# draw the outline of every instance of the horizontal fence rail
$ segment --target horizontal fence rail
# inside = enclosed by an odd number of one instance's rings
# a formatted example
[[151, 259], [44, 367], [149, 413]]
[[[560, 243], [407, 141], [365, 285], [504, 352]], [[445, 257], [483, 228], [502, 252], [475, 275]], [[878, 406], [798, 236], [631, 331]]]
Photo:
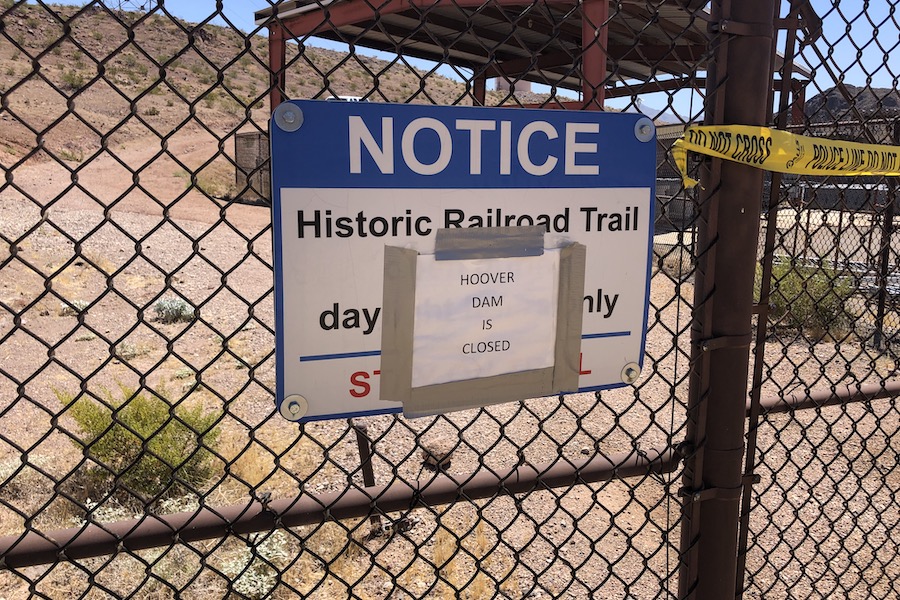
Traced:
[[[44, 533], [0, 538], [0, 552], [7, 567], [20, 567], [51, 563], [62, 559], [73, 560], [115, 553], [124, 550], [135, 551], [177, 543], [217, 538], [233, 533], [244, 534], [270, 530], [276, 527], [294, 527], [376, 514], [411, 511], [422, 506], [437, 506], [465, 499], [471, 501], [507, 494], [525, 494], [540, 488], [562, 488], [623, 478], [673, 472], [683, 457], [672, 449], [649, 448], [639, 453], [606, 457], [601, 456], [567, 464], [552, 463], [541, 466], [523, 465], [505, 472], [477, 473], [462, 481], [449, 477], [441, 477], [423, 482], [419, 488], [404, 482], [386, 486], [376, 486], [321, 495], [227, 507], [107, 524], [90, 524], [83, 527]], [[837, 390], [762, 399], [761, 408], [767, 414], [814, 409], [856, 402], [867, 402], [900, 396], [900, 381], [891, 381], [881, 385], [873, 384]]]
[[169, 545], [178, 541], [188, 542], [220, 537], [234, 533], [244, 534], [270, 530], [276, 527], [294, 527], [321, 523], [326, 521], [363, 517], [373, 513], [383, 515], [394, 512], [408, 512], [423, 506], [440, 506], [463, 500], [471, 501], [503, 495], [527, 494], [537, 489], [570, 487], [622, 478], [667, 473], [676, 469], [680, 459], [673, 450], [651, 451], [577, 461], [572, 464], [523, 465], [505, 472], [480, 472], [464, 480], [440, 476], [414, 488], [406, 482], [294, 499], [202, 510], [197, 512], [142, 519], [108, 525], [92, 524], [85, 527], [41, 534], [32, 534], [16, 540], [0, 539], [0, 549], [9, 568], [44, 564], [62, 559], [71, 560], [108, 554], [123, 550], [134, 551]]

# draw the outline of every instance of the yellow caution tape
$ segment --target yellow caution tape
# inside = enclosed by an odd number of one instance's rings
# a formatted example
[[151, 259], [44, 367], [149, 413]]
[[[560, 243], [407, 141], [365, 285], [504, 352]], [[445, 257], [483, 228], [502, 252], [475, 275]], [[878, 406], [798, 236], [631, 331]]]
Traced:
[[900, 176], [900, 146], [867, 144], [796, 135], [785, 131], [761, 127], [731, 125], [727, 126], [690, 126], [672, 148], [673, 157], [682, 176], [685, 187], [690, 188], [699, 182], [687, 176], [687, 150], [775, 172], [803, 175], [836, 176], [876, 175], [889, 176]]

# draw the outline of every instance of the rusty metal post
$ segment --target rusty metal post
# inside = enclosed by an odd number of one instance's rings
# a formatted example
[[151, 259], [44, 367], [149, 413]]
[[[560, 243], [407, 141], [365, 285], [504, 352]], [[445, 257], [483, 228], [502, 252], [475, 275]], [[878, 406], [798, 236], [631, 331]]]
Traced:
[[793, 100], [791, 106], [791, 117], [790, 122], [794, 125], [803, 125], [805, 118], [805, 103], [806, 83], [795, 79], [791, 81], [791, 89]]
[[584, 0], [582, 4], [582, 79], [583, 105], [585, 110], [603, 110], [605, 96], [604, 81], [606, 75], [608, 35], [609, 0]]
[[[697, 600], [728, 600], [735, 596], [744, 435], [754, 278], [763, 186], [763, 172], [755, 168], [713, 158], [701, 174], [702, 196], [698, 271], [695, 283], [695, 312], [692, 327], [692, 370], [689, 390], [687, 440], [682, 448], [685, 458], [679, 575], [679, 598]], [[772, 82], [772, 45], [776, 0], [715, 0], [711, 6], [713, 60], [708, 68], [707, 123], [764, 126], [768, 122], [767, 108]]]
[[374, 469], [372, 463], [372, 446], [367, 434], [367, 426], [363, 423], [358, 423], [353, 419], [348, 419], [348, 423], [355, 432], [360, 460], [360, 464], [365, 487], [371, 487], [375, 485]]
[[[351, 418], [347, 422], [355, 432], [358, 450], [360, 458], [360, 466], [363, 478], [363, 483], [366, 488], [370, 488], [375, 486], [375, 478], [372, 460], [373, 454], [373, 449], [372, 442], [368, 435], [366, 424], [358, 422]], [[380, 515], [376, 514], [372, 514], [369, 518], [372, 525], [380, 528], [381, 524]], [[352, 473], [350, 484], [352, 488]]]
[[[837, 229], [835, 233], [834, 246], [834, 257], [832, 266], [836, 273], [840, 271], [841, 249], [841, 240], [845, 233], [844, 229], [843, 218], [845, 215], [845, 208], [848, 204], [847, 196], [845, 190], [841, 190], [838, 196], [838, 201], [839, 221]], [[847, 214], [852, 224], [853, 214], [852, 209], [848, 209]], [[821, 262], [823, 267], [825, 266], [823, 259]]]
[[[887, 287], [893, 232], [893, 223], [896, 209], [897, 191], [897, 177], [890, 177], [888, 181], [888, 188], [885, 207], [883, 215], [883, 224], [881, 241], [878, 280], [878, 292], [876, 318], [874, 338], [873, 342], [876, 349], [881, 349], [883, 340], [887, 298]], [[894, 145], [900, 145], [900, 122], [895, 122], [893, 130], [893, 141]]]
[[487, 76], [485, 71], [483, 71], [474, 75], [472, 83], [473, 91], [473, 96], [475, 101], [475, 105], [480, 106], [485, 106], [486, 102], [486, 90]]
[[269, 66], [270, 88], [269, 93], [270, 109], [273, 113], [276, 107], [285, 100], [284, 92], [286, 88], [286, 73], [285, 69], [286, 57], [286, 49], [285, 30], [281, 23], [276, 20], [269, 25], [268, 44], [269, 48]]

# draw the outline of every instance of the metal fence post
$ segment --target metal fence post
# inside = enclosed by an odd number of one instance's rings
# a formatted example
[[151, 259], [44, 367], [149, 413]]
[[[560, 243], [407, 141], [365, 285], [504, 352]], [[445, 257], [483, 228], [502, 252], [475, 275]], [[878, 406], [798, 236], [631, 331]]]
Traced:
[[[372, 460], [374, 454], [373, 443], [368, 436], [368, 428], [366, 424], [357, 420], [350, 418], [348, 423], [355, 433], [360, 460], [360, 466], [363, 478], [364, 485], [367, 489], [375, 486], [375, 478]], [[381, 527], [381, 519], [379, 514], [371, 514], [369, 518], [372, 525], [377, 527]], [[352, 473], [351, 475], [351, 487], [352, 485]]]
[[[888, 178], [888, 188], [886, 196], [886, 203], [883, 215], [883, 226], [881, 240], [878, 279], [878, 291], [875, 330], [873, 344], [876, 349], [881, 349], [884, 335], [884, 324], [886, 312], [888, 275], [889, 270], [893, 231], [893, 224], [896, 207], [897, 178]], [[895, 122], [892, 135], [894, 145], [900, 145], [900, 122]]]
[[270, 58], [270, 72], [269, 77], [270, 83], [269, 96], [270, 110], [274, 111], [278, 105], [285, 101], [286, 79], [286, 32], [280, 22], [274, 21], [269, 27], [268, 47]]
[[[701, 175], [702, 189], [698, 271], [695, 283], [695, 313], [692, 328], [692, 370], [690, 386], [683, 498], [679, 599], [724, 600], [735, 596], [739, 516], [753, 290], [763, 186], [763, 171], [724, 161], [712, 160]], [[772, 0], [721, 0], [711, 3], [711, 20], [714, 54], [707, 81], [709, 102], [706, 108], [708, 124], [766, 125], [767, 100], [772, 84], [772, 41], [776, 2]]]
[[609, 4], [608, 0], [586, 0], [582, 6], [582, 53], [583, 68], [582, 87], [584, 107], [587, 110], [603, 110], [605, 94], [604, 80], [606, 76], [608, 33]]

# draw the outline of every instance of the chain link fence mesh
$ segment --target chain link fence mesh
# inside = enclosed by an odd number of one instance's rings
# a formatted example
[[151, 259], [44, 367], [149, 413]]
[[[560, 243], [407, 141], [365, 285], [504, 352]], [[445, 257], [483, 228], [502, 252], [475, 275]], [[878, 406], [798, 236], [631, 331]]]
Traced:
[[[518, 465], [573, 465], [591, 457], [640, 456], [683, 440], [689, 365], [696, 195], [683, 189], [665, 151], [686, 123], [703, 118], [703, 91], [668, 85], [673, 73], [701, 78], [707, 57], [704, 3], [615, 2], [610, 6], [609, 89], [631, 92], [607, 101], [615, 110], [643, 110], [659, 122], [658, 206], [645, 370], [635, 387], [516, 403], [416, 420], [387, 416], [296, 425], [274, 411], [272, 252], [265, 135], [273, 84], [266, 26], [243, 25], [218, 2], [197, 22], [180, 19], [173, 3], [86, 3], [81, 6], [2, 0], [0, 16], [0, 240], [0, 533], [11, 552], [26, 534], [50, 536], [62, 529], [154, 522], [175, 514], [363, 490], [369, 485], [416, 484], [449, 477], [463, 484], [480, 472], [498, 473]], [[0, 595], [7, 598], [195, 597], [432, 598], [660, 598], [677, 596], [679, 518], [678, 473], [646, 475], [476, 499], [461, 494], [451, 505], [411, 504], [408, 510], [242, 533], [76, 560], [61, 554], [50, 564], [17, 567], [2, 563]], [[758, 428], [758, 483], [754, 488], [744, 588], [746, 597], [891, 597], [897, 593], [898, 412], [892, 399], [763, 416]], [[764, 353], [763, 397], [890, 379], [896, 368], [896, 249], [892, 227], [896, 185], [884, 179], [785, 178], [779, 189], [769, 336]], [[446, 22], [422, 8], [419, 23], [402, 27], [371, 5], [355, 30], [330, 24], [327, 2], [289, 6], [323, 15], [316, 37], [301, 34], [286, 45], [283, 94], [291, 98], [361, 97], [370, 101], [468, 105], [478, 102], [477, 78], [488, 71], [458, 62], [458, 53], [487, 57], [512, 44], [531, 67], [548, 54], [556, 62], [528, 79], [499, 70], [513, 89], [487, 91], [485, 104], [560, 107], [589, 103], [580, 94], [580, 3], [501, 5], [450, 5], [457, 27], [487, 13], [496, 22], [491, 34], [475, 39], [468, 27], [450, 34]], [[882, 1], [878, 21], [855, 3], [813, 4], [824, 22], [822, 37], [801, 47], [801, 58], [811, 69], [803, 133], [889, 143], [898, 91], [874, 89], [866, 77], [897, 82], [886, 56], [897, 44], [896, 2]], [[840, 105], [825, 63], [839, 75], [855, 64], [831, 64], [847, 44], [876, 56]], [[443, 61], [412, 58], [423, 41], [445, 48]], [[541, 46], [529, 36], [538, 18], [552, 41]], [[641, 43], [663, 16], [663, 42]], [[370, 461], [360, 457], [359, 438], [373, 448]], [[382, 37], [379, 46], [360, 42], [374, 31]], [[242, 10], [273, 8], [262, 0]]]
[[[764, 410], [757, 429], [757, 483], [751, 499], [744, 598], [892, 598], [900, 591], [897, 537], [900, 413], [894, 398], [864, 400], [789, 412]], [[772, 259], [769, 334], [764, 351], [756, 353], [764, 376], [755, 385], [777, 406], [792, 395], [804, 396], [811, 390], [854, 390], [865, 384], [883, 385], [897, 374], [896, 276], [898, 241], [894, 228], [897, 197], [897, 178], [872, 177], [832, 178], [786, 176], [781, 180], [777, 203], [767, 225], [776, 228], [773, 244], [760, 253]], [[812, 6], [822, 21], [821, 29], [801, 37], [796, 63], [810, 69], [809, 81], [804, 86], [805, 107], [788, 129], [797, 134], [873, 144], [898, 144], [900, 107], [896, 67], [887, 57], [900, 39], [897, 3], [812, 2]]]

